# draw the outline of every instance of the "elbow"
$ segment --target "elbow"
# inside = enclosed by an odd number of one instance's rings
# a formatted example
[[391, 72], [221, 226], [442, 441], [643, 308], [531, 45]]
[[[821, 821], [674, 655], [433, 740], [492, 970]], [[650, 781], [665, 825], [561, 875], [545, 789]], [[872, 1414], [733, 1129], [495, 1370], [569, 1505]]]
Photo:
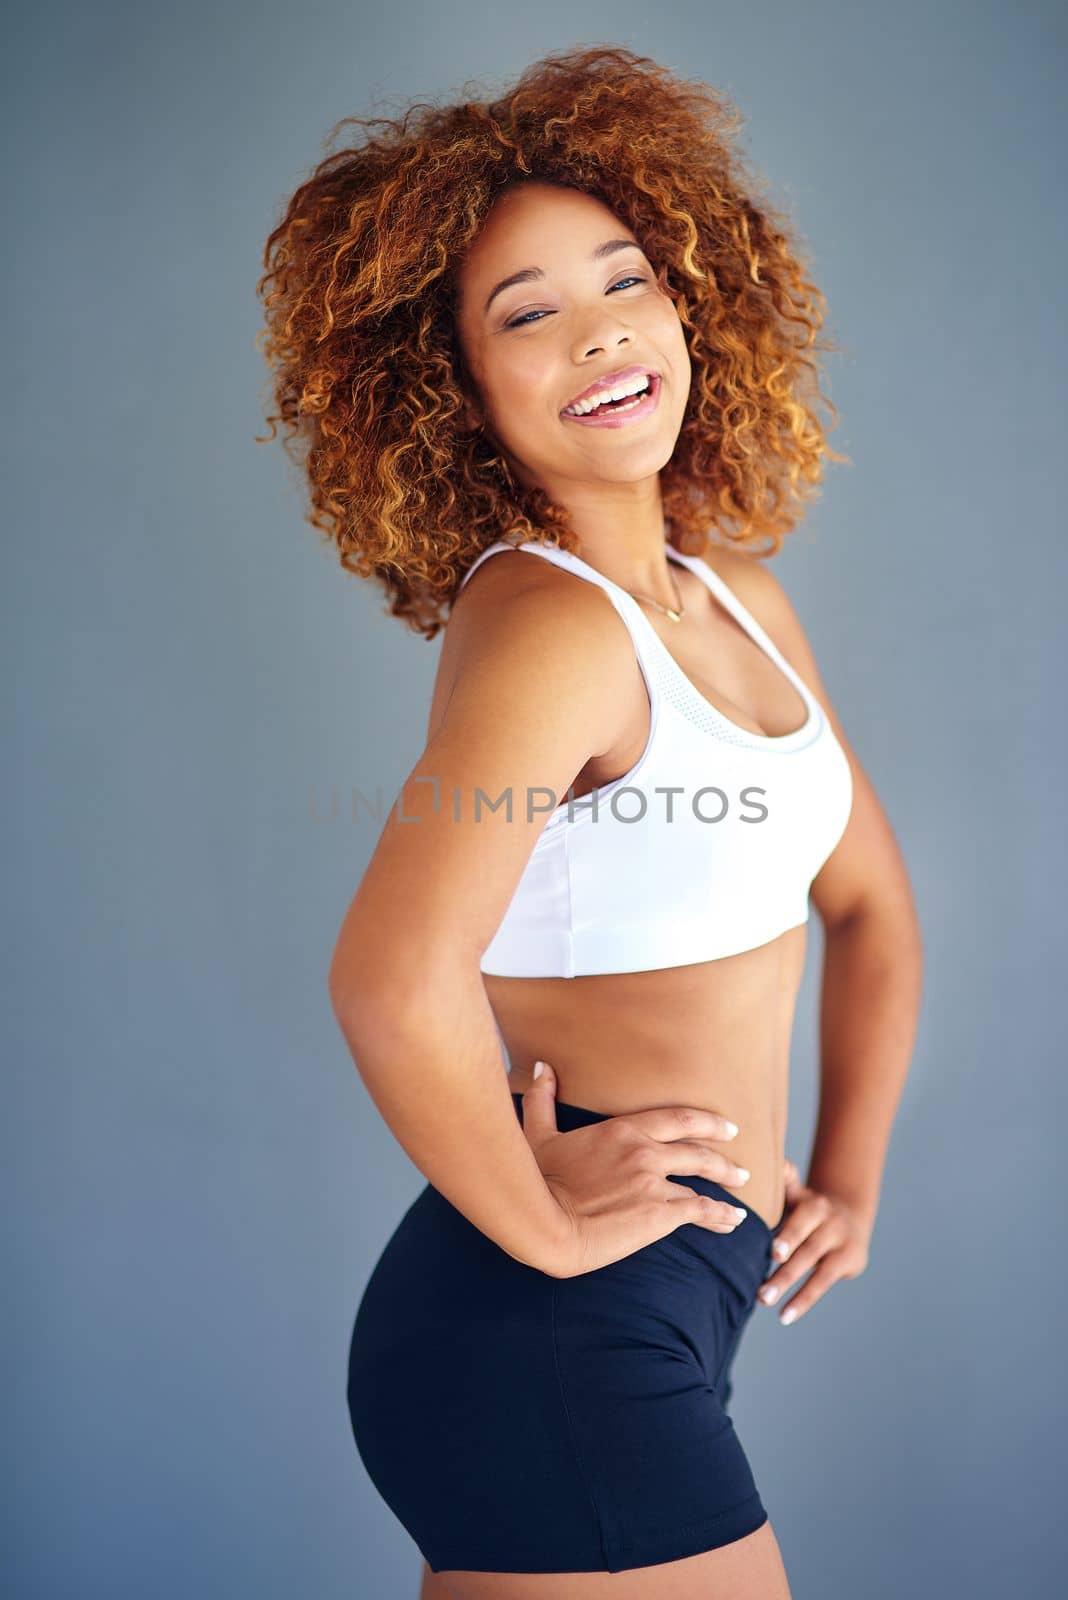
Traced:
[[370, 1061], [394, 1059], [401, 1050], [411, 1047], [412, 1041], [409, 1032], [414, 1020], [409, 1015], [392, 1004], [383, 993], [376, 993], [362, 982], [358, 985], [339, 985], [332, 979], [328, 985], [331, 1008], [337, 1024], [357, 1068], [363, 1074]]
[[351, 948], [346, 956], [339, 941], [332, 959], [327, 976], [327, 991], [332, 1012], [343, 1034], [350, 1040], [354, 1037], [361, 1022], [371, 1016], [373, 1008], [373, 987], [364, 968], [355, 966], [351, 958]]
[[454, 1015], [458, 1003], [467, 993], [485, 1004], [485, 992], [478, 962], [470, 966], [451, 961], [444, 969], [408, 952], [404, 959], [380, 957], [361, 963], [358, 969], [335, 954], [328, 973], [327, 988], [333, 1014], [350, 1047], [394, 1046], [424, 1035], [428, 1027], [440, 1026], [440, 1019]]
[[391, 1008], [388, 993], [384, 985], [375, 983], [373, 975], [366, 970], [355, 972], [335, 956], [328, 973], [327, 988], [330, 1006], [337, 1023], [350, 1046], [372, 1034], [380, 1033]]
[[327, 977], [327, 992], [333, 1015], [350, 1046], [365, 1036], [368, 1029], [376, 1025], [387, 1002], [386, 998], [401, 965], [398, 952], [400, 941], [393, 929], [384, 927], [381, 917], [373, 918], [360, 910], [358, 894], [349, 906], [333, 947]]
[[328, 996], [332, 1013], [342, 1032], [347, 1039], [354, 1037], [359, 1018], [367, 1012], [364, 1001], [359, 989], [339, 978], [332, 967], [327, 980]]
[[335, 945], [327, 976], [327, 988], [330, 1005], [336, 1021], [350, 1044], [363, 1037], [373, 1026], [376, 1030], [389, 1007], [391, 990], [396, 988], [395, 978], [399, 966], [389, 940], [372, 937], [367, 929], [357, 922], [350, 911]]
[[916, 907], [910, 895], [880, 901], [877, 897], [853, 907], [845, 914], [823, 920], [828, 944], [861, 942], [879, 950], [899, 968], [912, 970], [918, 984], [922, 984], [925, 961], [923, 932]]

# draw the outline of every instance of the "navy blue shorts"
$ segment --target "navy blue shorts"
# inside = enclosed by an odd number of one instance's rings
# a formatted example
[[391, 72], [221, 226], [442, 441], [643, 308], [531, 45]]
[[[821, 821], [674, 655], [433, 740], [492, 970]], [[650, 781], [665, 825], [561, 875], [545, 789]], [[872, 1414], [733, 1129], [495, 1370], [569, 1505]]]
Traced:
[[[623, 1259], [576, 1277], [557, 1279], [510, 1257], [428, 1183], [402, 1218], [373, 1269], [357, 1311], [350, 1344], [347, 1399], [357, 1449], [372, 1483], [415, 1542], [431, 1569], [527, 1573], [617, 1571], [676, 1560], [735, 1541], [762, 1526], [768, 1516], [728, 1412], [731, 1362], [770, 1263], [774, 1230], [753, 1209], [732, 1233], [720, 1234], [690, 1223]], [[605, 1114], [556, 1101], [557, 1124], [562, 1132], [606, 1119]], [[701, 1176], [672, 1176], [703, 1194], [737, 1203], [739, 1196]], [[521, 1123], [522, 1097], [512, 1096]]]

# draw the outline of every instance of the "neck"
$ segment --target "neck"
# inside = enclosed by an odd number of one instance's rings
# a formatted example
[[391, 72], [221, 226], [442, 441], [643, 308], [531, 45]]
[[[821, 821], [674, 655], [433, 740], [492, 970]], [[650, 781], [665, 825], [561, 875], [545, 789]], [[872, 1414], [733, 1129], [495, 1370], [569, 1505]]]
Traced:
[[677, 568], [666, 553], [667, 529], [662, 518], [640, 535], [621, 532], [615, 535], [602, 533], [591, 539], [576, 527], [579, 543], [577, 554], [589, 565], [627, 591], [637, 590], [663, 600], [664, 604], [673, 605], [676, 592], [673, 581]]

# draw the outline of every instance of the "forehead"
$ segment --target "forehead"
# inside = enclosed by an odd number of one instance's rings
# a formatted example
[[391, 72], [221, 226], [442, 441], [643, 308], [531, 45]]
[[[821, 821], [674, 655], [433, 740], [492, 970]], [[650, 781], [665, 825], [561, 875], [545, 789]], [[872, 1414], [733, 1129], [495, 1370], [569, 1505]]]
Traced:
[[609, 235], [634, 238], [632, 231], [601, 199], [583, 192], [531, 181], [508, 189], [491, 208], [477, 236], [469, 247], [457, 275], [463, 291], [473, 293], [510, 270], [537, 265], [548, 272], [554, 263], [573, 258], [588, 258], [592, 249]]

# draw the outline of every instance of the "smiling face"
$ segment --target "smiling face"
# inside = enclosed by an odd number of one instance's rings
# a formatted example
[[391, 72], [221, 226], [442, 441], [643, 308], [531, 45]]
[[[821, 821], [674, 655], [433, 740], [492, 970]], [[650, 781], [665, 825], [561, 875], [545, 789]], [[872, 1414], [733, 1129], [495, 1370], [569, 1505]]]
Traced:
[[[521, 482], [542, 487], [554, 501], [567, 505], [581, 484], [642, 484], [655, 477], [672, 456], [689, 396], [691, 369], [683, 329], [672, 299], [660, 289], [653, 267], [630, 230], [602, 201], [580, 192], [531, 181], [510, 189], [495, 203], [458, 273], [457, 331], [464, 360], [479, 392], [464, 414], [472, 428], [481, 421]], [[605, 425], [579, 421], [564, 414], [565, 408], [605, 376], [632, 367], [659, 375], [648, 396]]]

